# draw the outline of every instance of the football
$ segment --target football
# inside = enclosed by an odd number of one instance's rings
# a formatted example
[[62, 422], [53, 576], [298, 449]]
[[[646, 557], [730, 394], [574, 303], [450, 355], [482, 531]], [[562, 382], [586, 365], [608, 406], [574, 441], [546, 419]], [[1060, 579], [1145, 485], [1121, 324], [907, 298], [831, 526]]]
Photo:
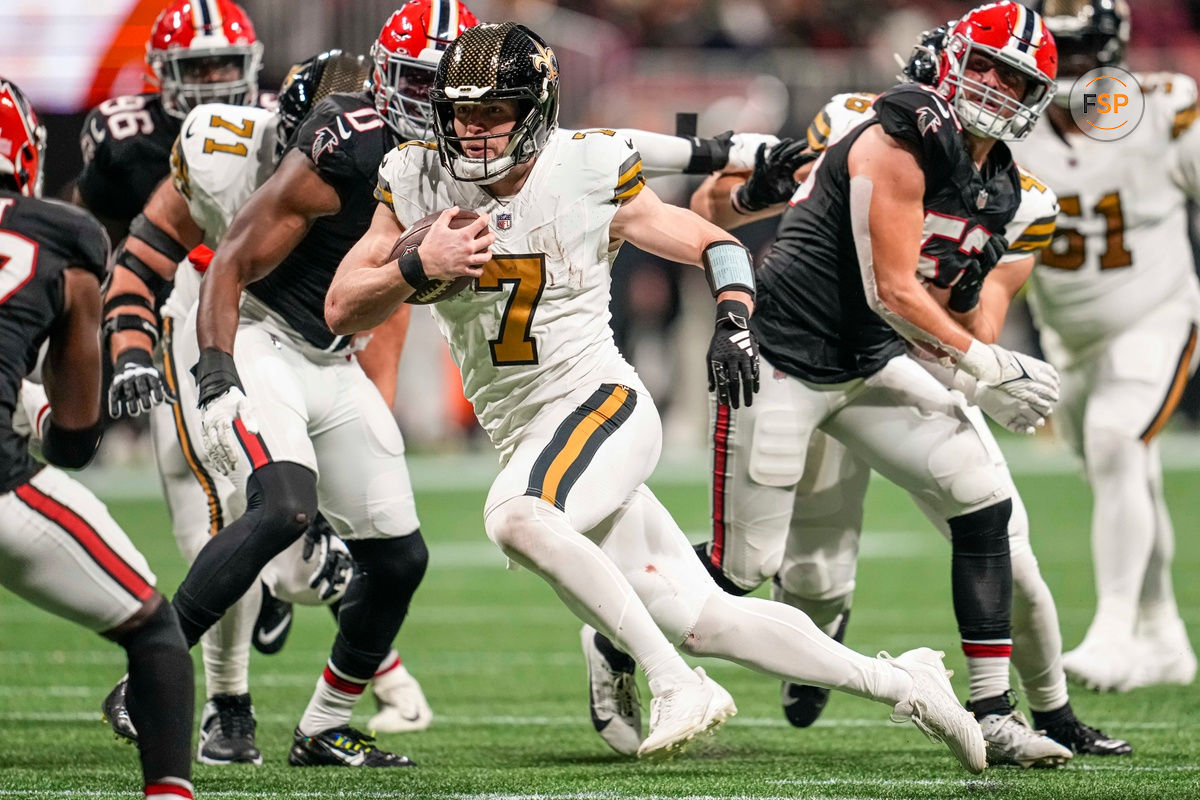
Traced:
[[[467, 289], [475, 279], [469, 276], [463, 276], [450, 281], [433, 279], [426, 286], [412, 294], [405, 302], [420, 305], [436, 303], [452, 297]], [[442, 212], [437, 211], [419, 220], [407, 229], [394, 245], [388, 260], [396, 259], [409, 250], [418, 247]], [[467, 226], [479, 216], [470, 210], [461, 210], [450, 222], [450, 228], [457, 229]]]

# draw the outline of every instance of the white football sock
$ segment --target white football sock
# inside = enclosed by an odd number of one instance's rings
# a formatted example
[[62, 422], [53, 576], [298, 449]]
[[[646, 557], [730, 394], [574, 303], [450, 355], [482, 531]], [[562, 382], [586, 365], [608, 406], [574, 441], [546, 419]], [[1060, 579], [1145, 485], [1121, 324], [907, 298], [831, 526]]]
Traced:
[[249, 693], [248, 676], [251, 640], [261, 603], [261, 582], [256, 580], [243, 597], [226, 611], [225, 615], [201, 637], [207, 697], [222, 694], [239, 695]]
[[328, 663], [321, 677], [318, 678], [314, 692], [298, 725], [301, 734], [305, 736], [313, 736], [323, 731], [349, 724], [354, 706], [362, 695], [366, 682], [349, 678], [334, 669], [332, 663]]
[[1155, 541], [1155, 509], [1150, 484], [1150, 455], [1145, 443], [1107, 430], [1089, 429], [1085, 435], [1085, 454], [1088, 477], [1094, 496], [1092, 524], [1092, 547], [1098, 600], [1096, 612], [1086, 638], [1121, 639], [1133, 636], [1137, 605]]
[[1054, 600], [1049, 588], [1042, 577], [1030, 543], [1028, 514], [1015, 488], [1012, 495], [1013, 509], [1009, 524], [1009, 538], [1013, 580], [1012, 640], [1013, 646], [1011, 661], [1018, 673], [1029, 705], [1034, 711], [1050, 711], [1062, 707], [1069, 699], [1065, 674], [1062, 664], [1062, 638]]
[[563, 512], [538, 498], [521, 496], [509, 500], [492, 510], [484, 521], [488, 534], [508, 557], [545, 579], [573, 613], [608, 637], [621, 650], [631, 655], [645, 673], [653, 694], [658, 694], [668, 685], [699, 682], [697, 678], [661, 632], [626, 578], [594, 542], [573, 528]]
[[777, 602], [748, 597], [736, 597], [717, 591], [705, 603], [686, 646], [687, 651], [699, 655], [720, 657], [789, 682], [820, 686], [883, 702], [892, 706], [908, 698], [913, 684], [909, 675], [889, 662], [865, 656], [847, 648], [828, 637], [800, 610]]

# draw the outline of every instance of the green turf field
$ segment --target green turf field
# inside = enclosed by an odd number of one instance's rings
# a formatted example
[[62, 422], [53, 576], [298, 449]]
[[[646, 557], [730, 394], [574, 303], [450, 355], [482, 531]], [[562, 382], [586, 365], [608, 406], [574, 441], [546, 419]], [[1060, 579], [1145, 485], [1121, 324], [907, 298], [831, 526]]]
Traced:
[[[704, 666], [735, 695], [741, 713], [715, 736], [670, 763], [638, 763], [617, 756], [592, 732], [576, 621], [537, 578], [526, 572], [508, 572], [481, 530], [482, 490], [417, 492], [431, 556], [430, 568], [398, 643], [407, 664], [422, 683], [435, 712], [434, 726], [422, 734], [385, 736], [381, 744], [413, 756], [419, 768], [381, 772], [290, 768], [285, 761], [290, 735], [328, 652], [334, 625], [324, 610], [301, 609], [288, 646], [276, 657], [253, 656], [251, 680], [265, 765], [195, 768], [197, 797], [379, 797], [567, 800], [571, 798], [1195, 798], [1200, 797], [1200, 687], [1141, 690], [1125, 696], [1099, 696], [1077, 689], [1072, 700], [1081, 718], [1135, 743], [1135, 756], [1118, 760], [1081, 759], [1059, 772], [988, 771], [979, 778], [967, 777], [944, 748], [930, 744], [911, 726], [890, 725], [884, 707], [843, 695], [834, 697], [817, 727], [803, 732], [787, 727], [778, 706], [778, 683], [731, 665], [707, 661]], [[0, 592], [0, 797], [134, 797], [141, 786], [134, 749], [114, 741], [99, 716], [100, 701], [124, 668], [120, 649]], [[854, 618], [846, 642], [864, 653], [929, 645], [947, 650], [959, 693], [965, 695], [961, 658], [949, 600], [949, 550], [902, 493], [878, 481], [871, 491]], [[1089, 499], [1081, 479], [1061, 473], [1017, 476], [1033, 520], [1034, 546], [1058, 603], [1067, 646], [1077, 644], [1089, 619], [1093, 600], [1087, 533]], [[1200, 516], [1200, 471], [1174, 470], [1166, 482], [1179, 536], [1176, 576], [1180, 603], [1192, 630], [1200, 630], [1200, 547], [1195, 532]], [[120, 501], [111, 508], [149, 558], [168, 594], [182, 577], [183, 566], [159, 503]], [[686, 530], [698, 533], [706, 528], [707, 504], [699, 468], [694, 483], [661, 483], [655, 488]], [[365, 725], [370, 698], [356, 720]]]

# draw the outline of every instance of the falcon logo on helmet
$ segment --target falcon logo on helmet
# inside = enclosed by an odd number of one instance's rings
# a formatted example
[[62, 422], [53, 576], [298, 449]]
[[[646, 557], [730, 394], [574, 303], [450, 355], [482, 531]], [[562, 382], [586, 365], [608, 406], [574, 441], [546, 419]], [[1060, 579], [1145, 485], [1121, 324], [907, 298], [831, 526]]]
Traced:
[[[946, 33], [943, 46], [938, 54], [938, 70], [935, 83], [938, 93], [952, 101], [960, 121], [968, 131], [978, 136], [1013, 141], [1024, 139], [1029, 134], [1054, 94], [1057, 71], [1057, 50], [1053, 36], [1037, 13], [1016, 3], [1006, 0], [975, 8], [950, 26]], [[1018, 99], [967, 74], [972, 56], [981, 55], [998, 70], [1019, 75], [1024, 81], [1024, 95]]]
[[[551, 49], [536, 33], [519, 24], [507, 22], [500, 24], [483, 24], [467, 30], [447, 50], [440, 62], [430, 96], [434, 114], [434, 132], [442, 165], [458, 180], [486, 185], [495, 182], [516, 165], [531, 160], [539, 154], [557, 127], [559, 86], [557, 61]], [[481, 105], [498, 100], [512, 100], [517, 104], [516, 123], [510, 131], [480, 136], [459, 136], [455, 129], [455, 106], [461, 104]], [[493, 157], [471, 158], [466, 157], [462, 142], [502, 137], [508, 140], [501, 155]]]
[[463, 31], [478, 24], [478, 20], [466, 5], [458, 0], [410, 0], [388, 18], [371, 50], [371, 57], [374, 62], [372, 77], [376, 108], [395, 132], [404, 139], [422, 140], [428, 137], [432, 124], [432, 114], [428, 96], [442, 54]]
[[16, 85], [0, 77], [0, 176], [11, 176], [17, 192], [28, 197], [40, 197], [42, 190], [43, 162], [46, 134], [27, 98]]
[[227, 103], [235, 105], [253, 105], [258, 99], [258, 73], [261, 68], [263, 45], [257, 39], [252, 23], [243, 9], [231, 0], [175, 0], [159, 14], [152, 28], [146, 58], [160, 89], [164, 110], [181, 119], [194, 107], [206, 103]]

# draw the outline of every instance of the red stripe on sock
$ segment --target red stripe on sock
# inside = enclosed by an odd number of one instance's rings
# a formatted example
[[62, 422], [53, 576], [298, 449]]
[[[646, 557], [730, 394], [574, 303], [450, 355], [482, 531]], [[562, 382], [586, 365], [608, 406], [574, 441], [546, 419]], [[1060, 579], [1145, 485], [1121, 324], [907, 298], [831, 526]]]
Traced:
[[962, 649], [967, 658], [1011, 658], [1012, 643], [1006, 644], [984, 644], [963, 642]]
[[164, 796], [168, 796], [186, 798], [190, 800], [194, 798], [193, 792], [182, 786], [175, 784], [165, 783], [147, 784], [144, 790], [145, 797]]
[[18, 487], [14, 492], [25, 504], [66, 531], [109, 576], [136, 599], [145, 601], [154, 594], [154, 588], [107, 543], [99, 533], [76, 512], [35, 488], [29, 482]]
[[730, 407], [726, 405], [718, 405], [714, 427], [712, 510], [712, 524], [713, 538], [710, 556], [713, 566], [721, 568], [725, 535], [725, 493]]
[[400, 666], [402, 662], [400, 657], [398, 655], [385, 666], [380, 669], [375, 673], [374, 677], [377, 678], [391, 671]]
[[323, 680], [333, 688], [339, 691], [349, 694], [362, 694], [365, 688], [366, 683], [358, 683], [342, 678], [335, 673], [327, 666], [324, 671], [323, 676]]
[[250, 433], [239, 416], [233, 424], [240, 443], [245, 451], [254, 469], [262, 467], [270, 462], [270, 457], [261, 435]]

